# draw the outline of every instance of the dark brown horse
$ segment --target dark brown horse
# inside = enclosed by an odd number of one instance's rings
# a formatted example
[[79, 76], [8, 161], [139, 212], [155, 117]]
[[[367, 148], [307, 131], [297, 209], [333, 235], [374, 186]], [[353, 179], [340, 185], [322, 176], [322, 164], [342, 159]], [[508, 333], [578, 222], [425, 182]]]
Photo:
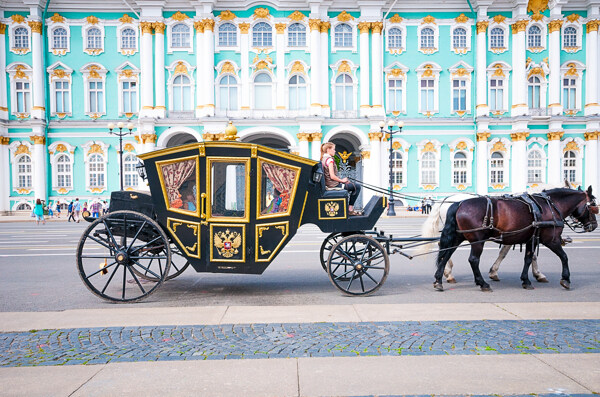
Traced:
[[445, 265], [459, 245], [466, 240], [472, 245], [469, 260], [474, 276], [476, 285], [480, 286], [482, 291], [491, 291], [490, 285], [484, 281], [479, 269], [479, 263], [485, 242], [490, 240], [505, 245], [526, 244], [526, 252], [524, 266], [521, 276], [523, 288], [532, 289], [528, 273], [535, 247], [538, 242], [546, 246], [559, 257], [562, 263], [562, 275], [560, 283], [566, 289], [570, 289], [570, 275], [567, 256], [561, 245], [561, 237], [564, 219], [571, 216], [581, 223], [585, 231], [590, 232], [597, 228], [596, 216], [598, 209], [590, 186], [586, 191], [561, 188], [545, 191], [546, 198], [538, 195], [532, 196], [542, 211], [539, 220], [544, 227], [538, 228], [533, 227], [534, 217], [526, 203], [516, 199], [485, 197], [478, 197], [453, 204], [449, 209], [440, 241], [440, 250], [438, 254], [434, 286], [436, 290], [443, 291], [442, 278]]

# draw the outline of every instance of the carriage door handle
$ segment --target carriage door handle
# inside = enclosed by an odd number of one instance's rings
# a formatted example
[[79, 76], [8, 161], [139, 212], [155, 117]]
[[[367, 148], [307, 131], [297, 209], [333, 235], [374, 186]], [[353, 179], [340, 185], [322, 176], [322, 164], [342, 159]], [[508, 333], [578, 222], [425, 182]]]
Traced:
[[205, 210], [206, 204], [206, 193], [202, 193], [201, 196], [201, 219], [206, 219], [206, 214]]

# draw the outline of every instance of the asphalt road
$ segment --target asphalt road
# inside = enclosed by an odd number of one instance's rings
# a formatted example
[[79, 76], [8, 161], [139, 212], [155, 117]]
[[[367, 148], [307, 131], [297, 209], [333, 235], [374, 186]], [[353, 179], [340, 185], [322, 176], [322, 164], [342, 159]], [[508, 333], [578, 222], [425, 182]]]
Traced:
[[[319, 262], [319, 248], [326, 235], [313, 226], [309, 225], [300, 229], [295, 237], [262, 275], [241, 275], [196, 273], [191, 267], [178, 277], [165, 283], [152, 295], [143, 302], [135, 304], [141, 307], [235, 305], [287, 305], [377, 303], [533, 302], [551, 301], [600, 302], [600, 290], [597, 285], [600, 274], [600, 230], [584, 234], [564, 233], [574, 238], [574, 243], [566, 247], [570, 262], [572, 289], [568, 291], [559, 286], [561, 268], [559, 259], [546, 248], [540, 249], [539, 261], [541, 269], [551, 281], [545, 284], [534, 282], [535, 290], [527, 291], [522, 289], [519, 277], [523, 264], [523, 255], [518, 248], [509, 254], [500, 269], [501, 282], [490, 282], [494, 292], [483, 293], [474, 285], [471, 270], [467, 260], [469, 248], [461, 248], [452, 256], [456, 263], [454, 272], [459, 284], [446, 285], [446, 292], [435, 292], [432, 287], [435, 255], [428, 255], [410, 260], [397, 254], [390, 257], [390, 274], [380, 290], [368, 297], [346, 297], [332, 285]], [[33, 222], [0, 223], [0, 311], [57, 311], [69, 309], [106, 308], [112, 305], [89, 293], [79, 277], [75, 263], [75, 247], [87, 223], [74, 224], [60, 221], [38, 226]], [[397, 236], [409, 236], [418, 234], [424, 218], [380, 219], [378, 227]], [[483, 254], [481, 267], [484, 277], [497, 255], [497, 245], [489, 243]]]

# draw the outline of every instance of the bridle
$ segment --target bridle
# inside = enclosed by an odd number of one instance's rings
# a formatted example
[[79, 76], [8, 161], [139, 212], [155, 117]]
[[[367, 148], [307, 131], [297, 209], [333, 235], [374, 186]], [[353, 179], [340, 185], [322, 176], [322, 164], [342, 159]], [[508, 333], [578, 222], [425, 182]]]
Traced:
[[[584, 207], [580, 215], [572, 214], [570, 215], [569, 219], [565, 219], [565, 222], [572, 231], [576, 233], [580, 233], [591, 232], [597, 227], [597, 223], [595, 218], [595, 214], [598, 214], [599, 210], [595, 197], [590, 197], [586, 191], [586, 202]], [[586, 210], [587, 212], [587, 222], [583, 222], [579, 219], [586, 217]], [[576, 211], [579, 210], [580, 206], [576, 207]], [[580, 231], [575, 229], [583, 229]], [[596, 223], [596, 226], [593, 224]]]

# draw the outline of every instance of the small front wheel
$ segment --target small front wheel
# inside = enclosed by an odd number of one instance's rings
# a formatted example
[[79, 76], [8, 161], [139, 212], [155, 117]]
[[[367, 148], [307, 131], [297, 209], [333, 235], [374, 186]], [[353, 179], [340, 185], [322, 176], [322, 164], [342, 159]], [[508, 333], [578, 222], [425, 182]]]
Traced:
[[334, 285], [343, 292], [350, 295], [366, 295], [371, 294], [378, 290], [385, 281], [389, 271], [389, 258], [384, 248], [372, 237], [360, 234], [356, 234], [342, 238], [331, 250], [328, 260], [328, 274], [331, 281]]

